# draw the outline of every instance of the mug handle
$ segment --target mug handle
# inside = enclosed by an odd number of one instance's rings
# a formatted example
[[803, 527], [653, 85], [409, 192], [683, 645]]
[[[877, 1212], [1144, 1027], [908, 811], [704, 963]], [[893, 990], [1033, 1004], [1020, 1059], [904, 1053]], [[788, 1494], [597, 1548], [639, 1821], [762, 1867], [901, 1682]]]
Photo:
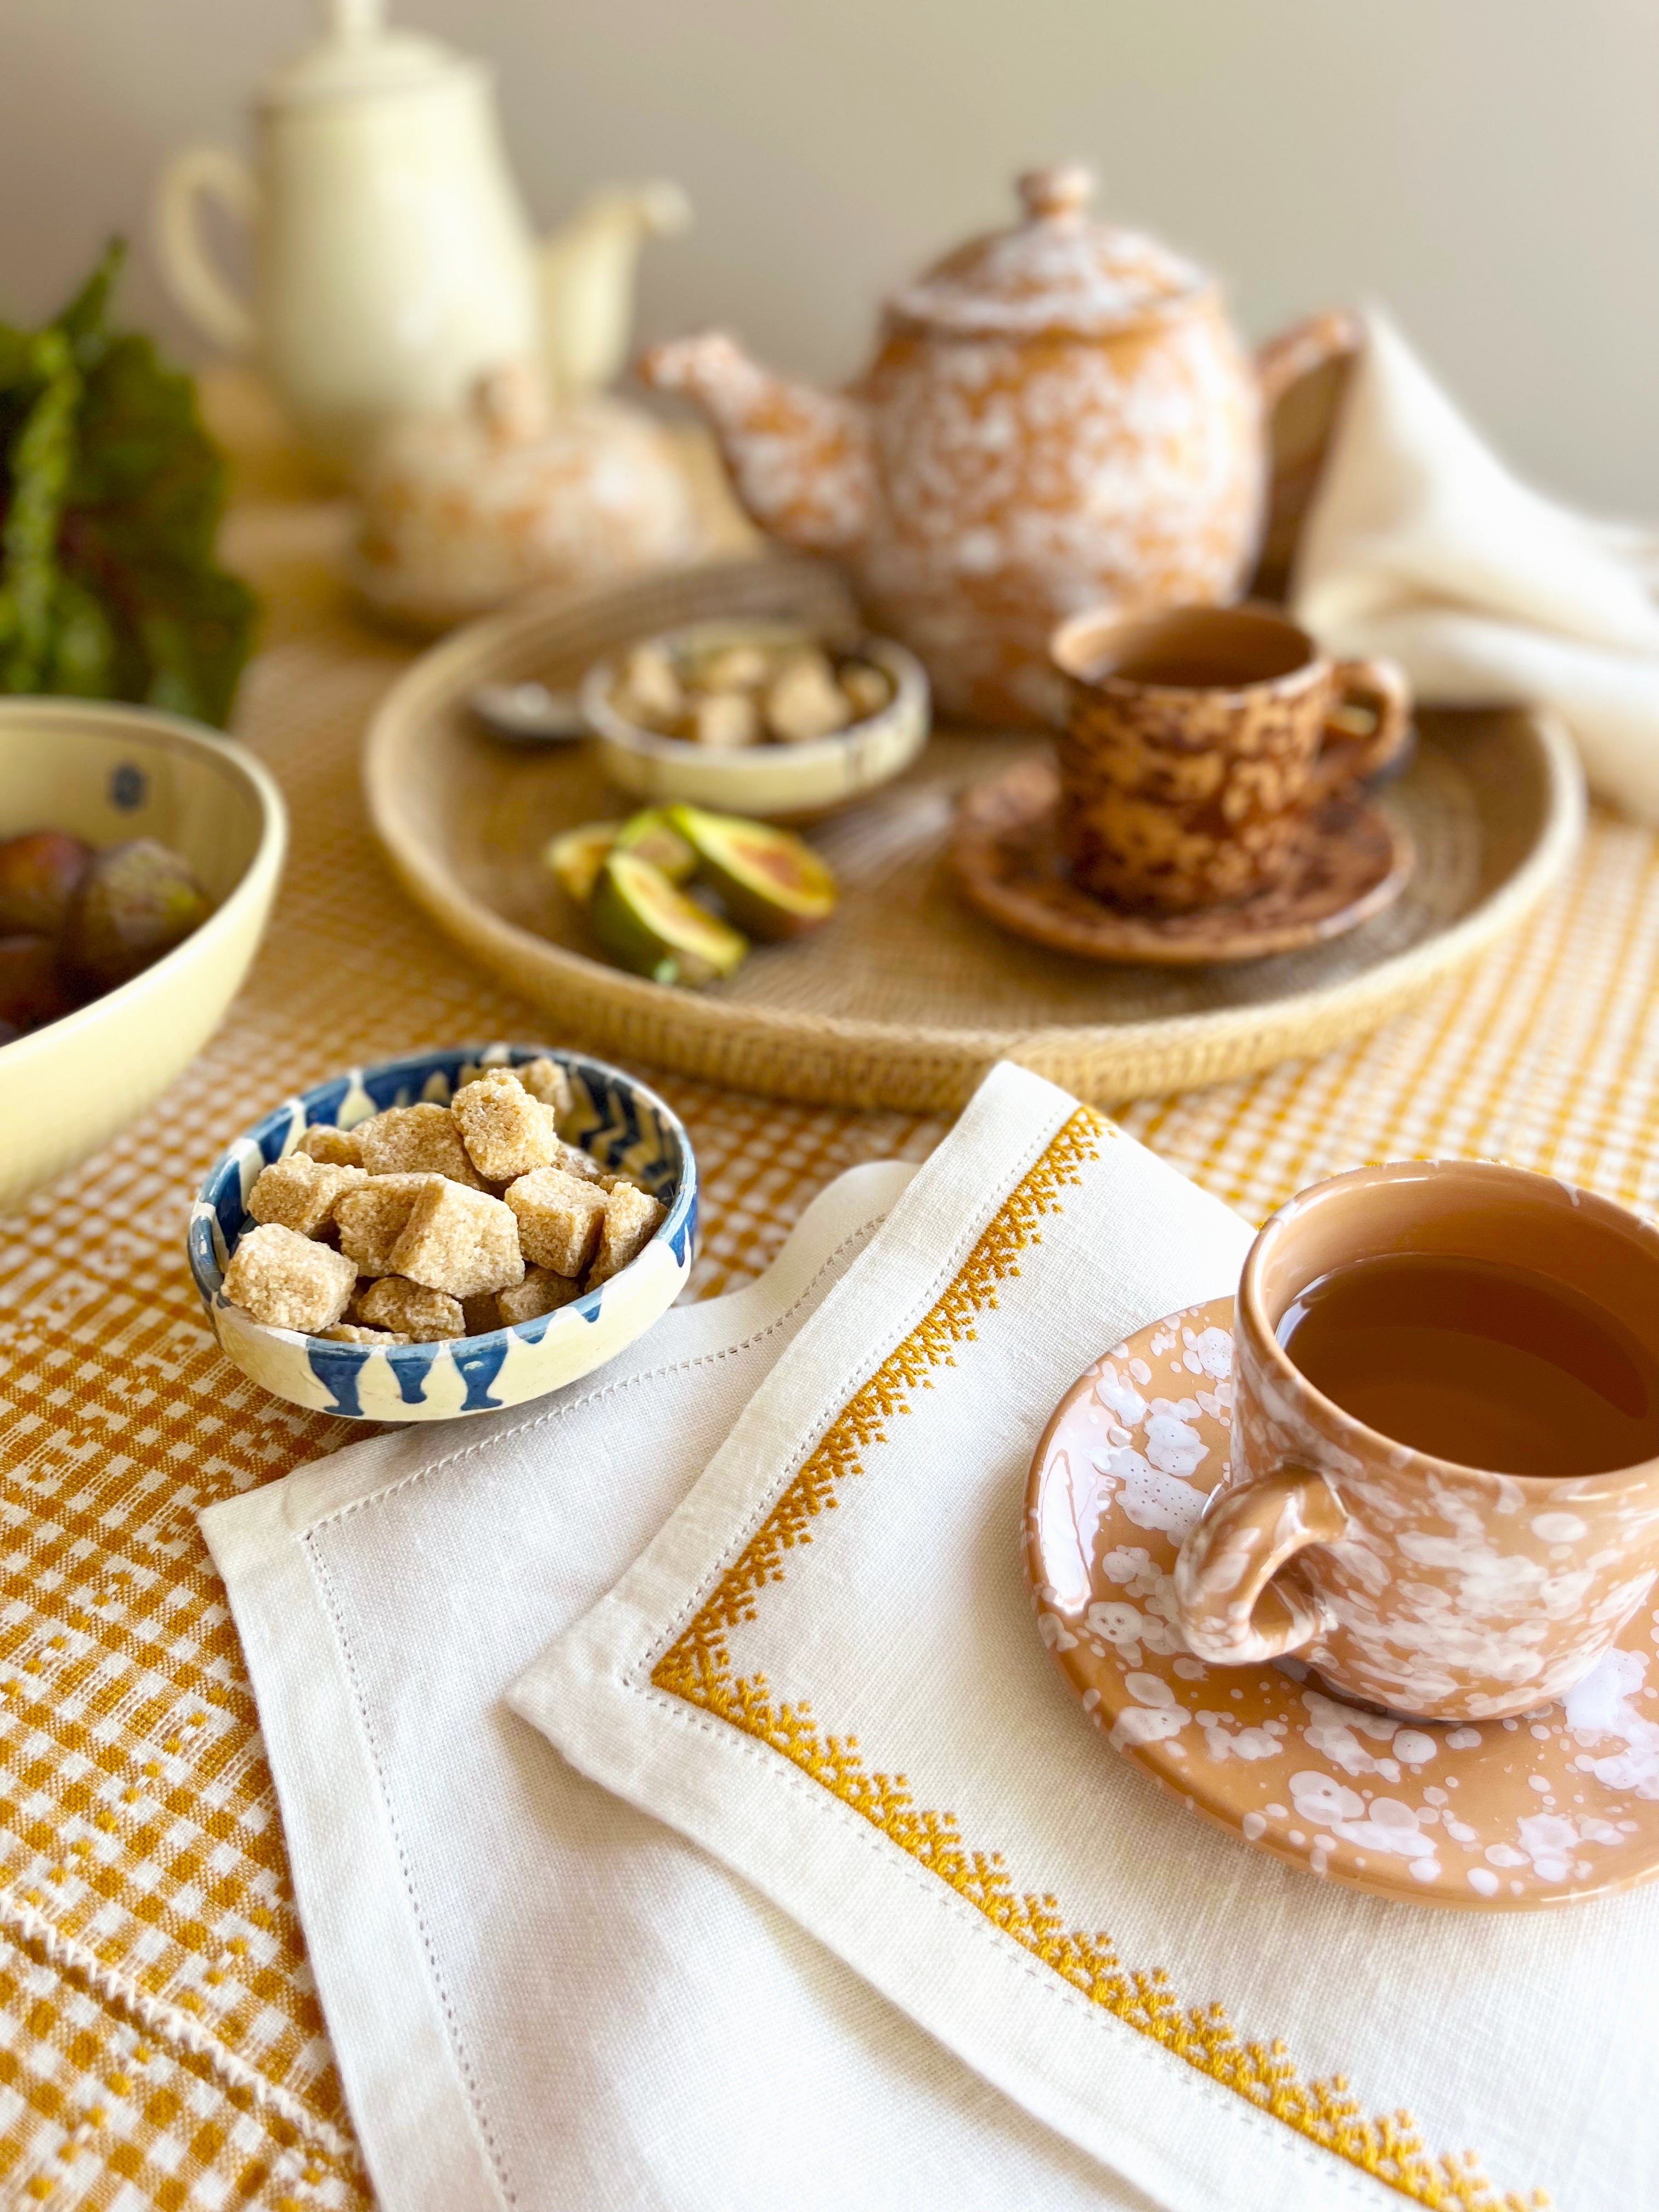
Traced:
[[255, 319], [247, 304], [224, 279], [206, 252], [198, 224], [198, 203], [203, 198], [214, 199], [250, 229], [258, 218], [259, 187], [252, 171], [235, 154], [204, 144], [183, 151], [168, 166], [161, 180], [155, 207], [155, 241], [164, 275], [177, 303], [209, 339], [231, 354], [251, 351], [257, 336]]
[[1302, 1647], [1334, 1624], [1322, 1599], [1273, 1579], [1280, 1568], [1306, 1547], [1334, 1542], [1346, 1532], [1348, 1516], [1323, 1476], [1286, 1464], [1264, 1478], [1249, 1480], [1222, 1492], [1183, 1541], [1173, 1573], [1176, 1622], [1195, 1656], [1219, 1665], [1258, 1664]]
[[1396, 760], [1405, 748], [1411, 731], [1411, 689], [1404, 672], [1393, 661], [1378, 658], [1337, 662], [1332, 674], [1336, 700], [1328, 716], [1321, 750], [1313, 764], [1311, 784], [1315, 803], [1329, 798], [1351, 783], [1371, 778]]

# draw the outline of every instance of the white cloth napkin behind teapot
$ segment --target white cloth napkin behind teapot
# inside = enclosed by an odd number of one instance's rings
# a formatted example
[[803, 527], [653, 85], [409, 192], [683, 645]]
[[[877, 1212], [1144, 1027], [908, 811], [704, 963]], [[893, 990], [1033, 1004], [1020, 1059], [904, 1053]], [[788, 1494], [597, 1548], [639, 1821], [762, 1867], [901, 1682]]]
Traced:
[[854, 1258], [914, 1171], [896, 1164], [854, 1169], [814, 1201], [765, 1277], [729, 1297], [676, 1310], [605, 1370], [550, 1399], [493, 1417], [382, 1434], [202, 1516], [240, 1632], [280, 1802], [307, 1944], [352, 2113], [383, 2212], [1146, 2212], [1142, 2198], [965, 2067], [763, 1897], [672, 1832], [586, 1780], [503, 1703], [505, 1688], [545, 1640], [598, 1599], [683, 1497], [782, 1349]]
[[616, 1589], [527, 1670], [511, 1698], [585, 1771], [716, 1851], [969, 2061], [1170, 2212], [1386, 2212], [1408, 2200], [1445, 2212], [1522, 2212], [1543, 2191], [1559, 2212], [1618, 2212], [1653, 2203], [1659, 2167], [1659, 1887], [1544, 1912], [1473, 1916], [1340, 1890], [1218, 1832], [1114, 1752], [1066, 1691], [1042, 1646], [1020, 1567], [1026, 1470], [1053, 1407], [1085, 1365], [1139, 1325], [1232, 1288], [1250, 1232], [1224, 1207], [1051, 1085], [1007, 1066], [994, 1071], [854, 1266], [782, 1355], [696, 1486]]
[[1557, 708], [1575, 734], [1591, 785], [1600, 795], [1650, 823], [1659, 820], [1659, 543], [1641, 530], [1593, 522], [1534, 492], [1509, 473], [1384, 315], [1373, 309], [1298, 545], [1290, 591], [1293, 611], [1328, 650], [1345, 655], [1386, 654], [1403, 665], [1420, 701], [1431, 704], [1539, 703]]

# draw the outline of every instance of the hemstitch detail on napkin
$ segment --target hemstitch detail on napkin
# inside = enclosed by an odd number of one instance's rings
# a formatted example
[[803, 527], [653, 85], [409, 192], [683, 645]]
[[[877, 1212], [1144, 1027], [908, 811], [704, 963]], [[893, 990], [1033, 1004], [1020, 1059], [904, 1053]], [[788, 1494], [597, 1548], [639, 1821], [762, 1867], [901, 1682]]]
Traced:
[[1497, 2195], [1474, 2153], [1429, 2154], [1407, 2112], [1364, 2117], [1341, 2075], [1304, 2084], [1282, 2042], [1241, 2044], [1222, 2006], [1184, 2007], [1170, 1990], [1164, 1970], [1125, 1967], [1106, 1934], [1069, 1928], [1053, 1893], [1016, 1893], [1000, 1853], [974, 1850], [962, 1838], [955, 1814], [915, 1808], [906, 1775], [866, 1772], [857, 1736], [822, 1734], [808, 1701], [774, 1705], [764, 1675], [735, 1676], [727, 1641], [732, 1630], [755, 1619], [761, 1592], [784, 1579], [783, 1553], [812, 1542], [811, 1522], [836, 1505], [842, 1480], [865, 1472], [864, 1453], [886, 1440], [885, 1422], [909, 1413], [915, 1390], [933, 1388], [935, 1370], [956, 1366], [955, 1348], [975, 1340], [974, 1316], [997, 1305], [997, 1285], [1019, 1273], [1018, 1255], [1041, 1241], [1041, 1220], [1062, 1210], [1060, 1195], [1098, 1155], [1108, 1124], [1086, 1106], [1072, 1116], [996, 1214], [934, 1306], [842, 1410], [757, 1533], [651, 1676], [653, 1685], [763, 1742], [867, 1822], [1091, 2002], [1251, 2104], [1431, 2212], [1544, 2212], [1545, 2193]]

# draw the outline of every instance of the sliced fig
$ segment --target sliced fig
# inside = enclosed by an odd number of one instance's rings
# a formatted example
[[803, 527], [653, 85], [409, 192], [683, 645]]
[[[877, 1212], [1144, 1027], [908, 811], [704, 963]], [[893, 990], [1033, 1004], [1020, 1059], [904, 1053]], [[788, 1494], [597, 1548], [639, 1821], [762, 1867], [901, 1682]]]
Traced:
[[615, 850], [632, 853], [659, 868], [674, 884], [683, 884], [690, 878], [696, 868], [696, 854], [684, 836], [675, 828], [666, 810], [650, 807], [634, 815], [624, 823], [616, 837]]
[[624, 967], [661, 983], [700, 986], [733, 972], [750, 951], [748, 939], [688, 897], [656, 866], [634, 854], [612, 851], [602, 862], [589, 911], [589, 921], [599, 942]]
[[680, 804], [667, 811], [673, 827], [696, 853], [698, 875], [715, 890], [733, 920], [754, 936], [774, 941], [805, 934], [830, 920], [840, 896], [835, 876], [823, 859], [797, 835], [769, 824]]
[[542, 859], [566, 893], [577, 904], [585, 907], [592, 893], [600, 868], [623, 824], [616, 821], [595, 821], [562, 833], [551, 839], [543, 849]]

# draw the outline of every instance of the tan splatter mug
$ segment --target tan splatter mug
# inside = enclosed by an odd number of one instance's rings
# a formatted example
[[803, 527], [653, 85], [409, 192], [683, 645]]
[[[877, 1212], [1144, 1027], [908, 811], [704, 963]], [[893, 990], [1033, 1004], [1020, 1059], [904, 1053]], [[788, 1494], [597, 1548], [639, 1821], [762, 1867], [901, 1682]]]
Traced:
[[1174, 915], [1247, 897], [1276, 884], [1290, 869], [1303, 825], [1327, 801], [1388, 765], [1401, 750], [1409, 730], [1409, 695], [1403, 674], [1386, 660], [1331, 662], [1306, 633], [1273, 607], [1182, 607], [1127, 621], [1109, 611], [1078, 615], [1052, 634], [1049, 656], [1066, 680], [1066, 719], [1059, 739], [1061, 845], [1073, 879], [1081, 889], [1127, 909]]
[[1231, 1462], [1182, 1549], [1173, 1577], [1178, 1623], [1193, 1652], [1213, 1664], [1252, 1663], [1297, 1653], [1334, 1691], [1408, 1717], [1455, 1722], [1494, 1719], [1546, 1704], [1589, 1670], [1647, 1592], [1659, 1568], [1659, 1458], [1607, 1473], [1513, 1475], [1432, 1458], [1366, 1426], [1310, 1382], [1279, 1342], [1280, 1323], [1312, 1286], [1359, 1261], [1405, 1253], [1521, 1270], [1616, 1317], [1645, 1363], [1659, 1361], [1659, 1232], [1612, 1202], [1544, 1176], [1489, 1163], [1410, 1162], [1358, 1170], [1305, 1191], [1267, 1223], [1246, 1259], [1236, 1305]]

